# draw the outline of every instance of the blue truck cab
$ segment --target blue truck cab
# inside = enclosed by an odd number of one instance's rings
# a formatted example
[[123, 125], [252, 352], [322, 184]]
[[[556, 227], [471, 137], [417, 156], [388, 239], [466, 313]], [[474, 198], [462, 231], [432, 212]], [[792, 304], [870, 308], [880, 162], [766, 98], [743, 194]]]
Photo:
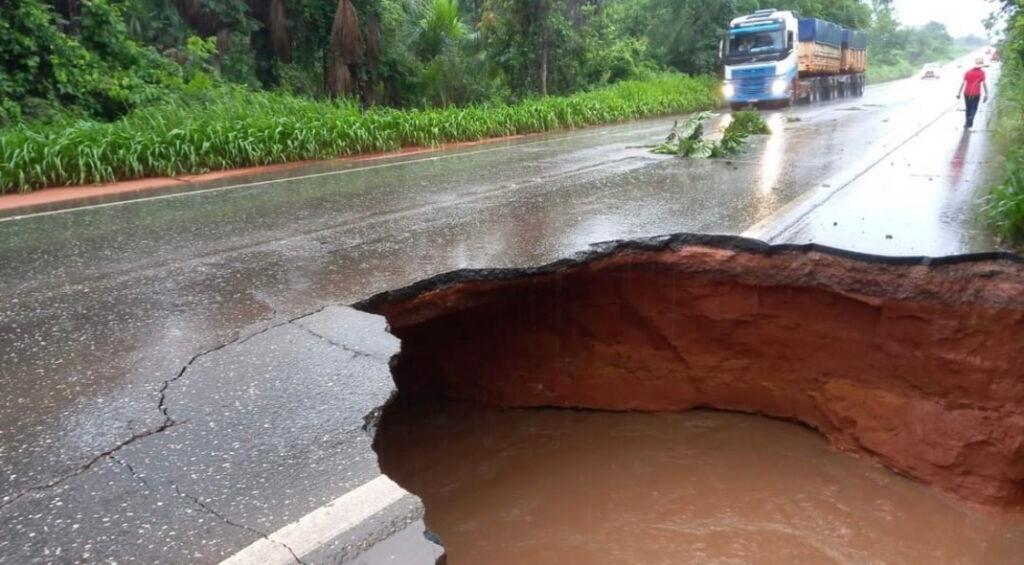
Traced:
[[722, 52], [724, 71], [723, 96], [733, 106], [755, 105], [775, 101], [790, 101], [798, 74], [798, 58], [797, 45], [799, 21], [791, 11], [759, 10], [753, 14], [736, 18], [731, 22], [727, 38], [723, 41]]

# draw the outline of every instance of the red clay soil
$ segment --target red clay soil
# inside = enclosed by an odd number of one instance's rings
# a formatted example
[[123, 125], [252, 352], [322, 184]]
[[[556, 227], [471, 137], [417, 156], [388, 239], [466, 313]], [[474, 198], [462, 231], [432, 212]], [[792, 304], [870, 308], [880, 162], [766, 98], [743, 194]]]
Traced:
[[677, 237], [618, 247], [531, 271], [462, 271], [370, 299], [358, 307], [385, 315], [393, 333], [402, 340], [402, 351], [392, 368], [400, 392], [436, 394], [506, 407], [554, 406], [626, 411], [674, 411], [706, 406], [800, 421], [821, 431], [840, 449], [868, 454], [898, 472], [976, 503], [1008, 507], [1024, 504], [1024, 262], [1012, 255], [936, 260], [892, 260], [832, 252], [821, 248], [769, 247], [736, 238]]
[[203, 174], [148, 178], [122, 181], [98, 185], [82, 185], [63, 187], [51, 187], [24, 193], [0, 194], [0, 211], [11, 210], [119, 195], [138, 193], [143, 196], [149, 191], [177, 186], [187, 188], [206, 182], [238, 177], [294, 170], [316, 163], [337, 164], [368, 162], [394, 157], [415, 155], [508, 141], [524, 136], [507, 136], [476, 141], [448, 143], [432, 147], [410, 147], [391, 152], [371, 153], [321, 161], [304, 161], [215, 171]]

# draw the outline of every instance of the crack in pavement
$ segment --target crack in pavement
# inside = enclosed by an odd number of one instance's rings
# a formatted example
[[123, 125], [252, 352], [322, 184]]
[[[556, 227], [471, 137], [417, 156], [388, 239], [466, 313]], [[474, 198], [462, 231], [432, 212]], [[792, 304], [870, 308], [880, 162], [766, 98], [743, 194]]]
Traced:
[[156, 490], [142, 475], [138, 474], [132, 465], [125, 460], [120, 459], [113, 455], [109, 456], [112, 461], [126, 469], [133, 479], [137, 480], [139, 482], [149, 490], [155, 492]]
[[[278, 545], [287, 550], [292, 556], [295, 561], [301, 565], [306, 565], [287, 544], [278, 541], [272, 538], [267, 534], [255, 528], [233, 521], [198, 498], [181, 490], [173, 481], [167, 481], [178, 496], [187, 500], [202, 511], [215, 517], [227, 525], [249, 532]], [[155, 492], [159, 490], [149, 483], [146, 478], [139, 474], [129, 462], [111, 455], [110, 459], [122, 467], [137, 481], [151, 491]]]
[[301, 317], [289, 323], [295, 326], [335, 347], [336, 347], [352, 354], [353, 355], [352, 359], [362, 357], [368, 358], [386, 363], [388, 361], [376, 356], [342, 344], [316, 332], [309, 328], [297, 322]]
[[0, 504], [0, 509], [6, 508], [31, 493], [48, 490], [58, 486], [64, 482], [88, 471], [97, 463], [103, 459], [111, 456], [126, 447], [137, 441], [162, 432], [178, 424], [172, 420], [165, 420], [161, 425], [155, 428], [134, 434], [126, 440], [92, 458], [72, 472], [62, 475], [44, 484], [34, 485], [23, 490]]
[[182, 378], [194, 364], [204, 357], [233, 345], [239, 345], [276, 328], [292, 324], [301, 327], [301, 325], [293, 323], [303, 318], [317, 314], [327, 308], [331, 304], [326, 304], [314, 310], [268, 326], [258, 331], [245, 335], [238, 333], [233, 339], [193, 355], [181, 368], [174, 377], [164, 380], [158, 390], [158, 399], [157, 408], [164, 418], [163, 422], [154, 428], [135, 433], [125, 440], [94, 456], [74, 470], [59, 476], [47, 482], [31, 486], [0, 501], [0, 510], [7, 508], [31, 493], [49, 490], [88, 471], [98, 462], [109, 457], [139, 440], [161, 433], [182, 423], [174, 419], [169, 413], [167, 403], [167, 391], [172, 384]]
[[[133, 434], [129, 438], [98, 454], [74, 470], [45, 483], [34, 485], [23, 490], [0, 503], [0, 510], [10, 506], [31, 493], [48, 490], [85, 473], [101, 461], [108, 458], [123, 468], [137, 481], [151, 491], [156, 492], [158, 489], [135, 470], [129, 462], [116, 456], [117, 453], [135, 442], [160, 433], [188, 421], [179, 421], [171, 415], [168, 404], [168, 391], [173, 384], [183, 378], [193, 366], [203, 358], [214, 353], [235, 345], [240, 345], [277, 328], [293, 325], [341, 349], [349, 352], [355, 357], [364, 356], [376, 359], [375, 356], [344, 346], [317, 333], [296, 322], [302, 319], [323, 312], [330, 304], [324, 304], [318, 308], [247, 334], [237, 333], [234, 338], [195, 354], [185, 363], [173, 377], [163, 381], [158, 389], [157, 409], [163, 417], [163, 422], [154, 428]], [[288, 545], [272, 538], [268, 534], [250, 526], [233, 521], [222, 513], [212, 508], [197, 497], [183, 491], [173, 481], [167, 480], [177, 495], [189, 501], [196, 507], [229, 525], [252, 533], [287, 550], [298, 564], [307, 565]]]
[[198, 498], [181, 490], [176, 483], [168, 481], [177, 494], [182, 497], [187, 499], [207, 513], [217, 518], [226, 524], [247, 531], [282, 547], [288, 551], [296, 562], [301, 565], [309, 565], [302, 561], [299, 557], [288, 545], [272, 538], [268, 534], [249, 526], [235, 522], [211, 507]]

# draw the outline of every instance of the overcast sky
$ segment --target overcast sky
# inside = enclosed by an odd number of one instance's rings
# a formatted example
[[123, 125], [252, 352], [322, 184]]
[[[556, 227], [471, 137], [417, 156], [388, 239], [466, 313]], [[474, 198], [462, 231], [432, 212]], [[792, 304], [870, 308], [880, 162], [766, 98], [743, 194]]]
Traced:
[[894, 4], [903, 23], [909, 25], [918, 26], [933, 21], [943, 22], [954, 36], [961, 36], [972, 34], [984, 36], [985, 32], [982, 22], [994, 9], [997, 5], [987, 0], [895, 0]]

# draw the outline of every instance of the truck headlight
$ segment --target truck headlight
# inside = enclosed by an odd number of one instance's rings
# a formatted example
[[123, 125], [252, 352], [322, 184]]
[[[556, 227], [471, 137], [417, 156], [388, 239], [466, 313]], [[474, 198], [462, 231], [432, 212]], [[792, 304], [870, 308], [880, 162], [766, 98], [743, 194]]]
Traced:
[[775, 95], [781, 95], [786, 93], [789, 87], [789, 81], [784, 78], [779, 78], [774, 81], [772, 85], [772, 93]]
[[733, 84], [727, 82], [723, 84], [722, 90], [724, 97], [728, 99], [735, 97], [735, 88]]

